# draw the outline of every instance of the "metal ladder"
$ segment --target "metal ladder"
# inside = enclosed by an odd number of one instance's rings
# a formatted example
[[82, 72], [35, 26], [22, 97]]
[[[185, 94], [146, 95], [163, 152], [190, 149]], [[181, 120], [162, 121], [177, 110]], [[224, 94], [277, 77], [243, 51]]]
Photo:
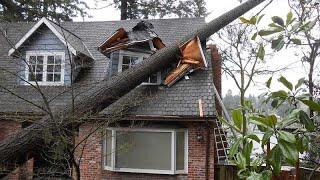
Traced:
[[227, 140], [227, 135], [226, 137], [225, 131], [220, 122], [217, 122], [217, 127], [214, 128], [215, 147], [216, 151], [217, 159], [217, 163], [220, 164], [228, 164], [228, 159], [227, 155], [228, 155], [229, 148]]

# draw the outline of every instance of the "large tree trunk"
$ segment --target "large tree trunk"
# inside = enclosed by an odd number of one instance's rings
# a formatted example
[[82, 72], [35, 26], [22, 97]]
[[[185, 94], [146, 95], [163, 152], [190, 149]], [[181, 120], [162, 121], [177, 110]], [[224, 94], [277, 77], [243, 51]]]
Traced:
[[[99, 84], [93, 87], [91, 91], [85, 94], [75, 102], [74, 111], [76, 117], [72, 117], [70, 112], [72, 112], [71, 106], [65, 107], [59, 111], [53, 112], [53, 118], [46, 116], [42, 118], [39, 122], [35, 123], [28, 127], [0, 142], [0, 163], [16, 163], [20, 164], [26, 161], [26, 153], [37, 153], [45, 143], [45, 138], [49, 135], [54, 135], [60, 130], [67, 127], [70, 123], [69, 119], [74, 118], [80, 118], [90, 113], [91, 115], [99, 112], [114, 102], [134, 88], [150, 75], [159, 71], [160, 70], [176, 61], [176, 57], [180, 52], [177, 44], [174, 44], [160, 50], [150, 57], [132, 68], [116, 76], [109, 80], [103, 81]], [[180, 42], [181, 43], [185, 42], [189, 39], [197, 35], [203, 40], [204, 40], [243, 14], [264, 1], [265, 0], [249, 0], [205, 25], [196, 31], [184, 37]]]

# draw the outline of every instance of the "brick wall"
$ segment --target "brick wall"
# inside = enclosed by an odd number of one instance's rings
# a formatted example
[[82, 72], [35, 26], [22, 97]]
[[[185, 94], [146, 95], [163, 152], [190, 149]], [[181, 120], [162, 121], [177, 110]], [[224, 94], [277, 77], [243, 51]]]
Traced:
[[[33, 169], [33, 159], [31, 159], [28, 161], [23, 165], [16, 169], [4, 178], [6, 180], [14, 180], [23, 179], [25, 180], [32, 179]], [[0, 120], [0, 141], [4, 139], [10, 135], [13, 134], [21, 129], [21, 123], [15, 122], [16, 121], [4, 120]], [[1, 164], [0, 167], [2, 166]]]
[[[92, 135], [77, 149], [77, 153], [80, 154], [82, 153], [80, 166], [81, 170], [81, 179], [86, 180], [100, 179], [117, 180], [127, 180], [125, 179], [136, 180], [148, 179], [157, 180], [177, 180], [175, 179], [183, 180], [181, 179], [200, 180], [205, 179], [206, 147], [206, 129], [204, 123], [196, 122], [187, 122], [181, 124], [188, 128], [188, 149], [189, 153], [188, 164], [188, 175], [168, 175], [146, 174], [129, 173], [117, 172], [112, 172], [102, 169], [102, 152], [103, 148], [102, 143], [102, 139], [101, 137], [103, 133], [99, 130]], [[210, 140], [209, 171], [209, 180], [214, 179], [214, 142], [213, 133], [210, 133]], [[79, 140], [83, 139], [89, 133], [95, 128], [92, 124], [85, 124], [80, 127], [79, 132]], [[197, 140], [197, 137], [199, 133], [205, 138], [201, 141]]]

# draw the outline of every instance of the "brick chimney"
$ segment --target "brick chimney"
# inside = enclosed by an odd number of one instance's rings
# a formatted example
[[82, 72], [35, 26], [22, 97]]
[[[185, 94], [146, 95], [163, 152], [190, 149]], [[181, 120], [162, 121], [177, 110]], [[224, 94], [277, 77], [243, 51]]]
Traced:
[[[213, 82], [221, 98], [221, 85], [222, 87], [221, 80], [222, 73], [221, 66], [221, 60], [222, 60], [217, 48], [216, 45], [213, 45], [211, 44], [206, 47], [210, 50], [211, 58], [212, 72], [213, 78]], [[218, 115], [222, 116], [222, 108], [219, 103], [219, 102], [215, 97], [215, 106], [218, 113]]]

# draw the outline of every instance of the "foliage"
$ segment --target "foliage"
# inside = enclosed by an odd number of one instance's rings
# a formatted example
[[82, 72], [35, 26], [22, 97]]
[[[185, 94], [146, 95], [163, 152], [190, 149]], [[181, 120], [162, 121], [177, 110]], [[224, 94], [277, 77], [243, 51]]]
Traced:
[[87, 11], [88, 7], [84, 0], [42, 0], [38, 1], [22, 0], [14, 0], [16, 1], [8, 0], [2, 0], [0, 3], [0, 19], [7, 21], [35, 21], [43, 17], [46, 17], [53, 20], [58, 21], [71, 21], [71, 18], [79, 15], [84, 16], [89, 16]]
[[157, 17], [162, 18], [168, 15], [178, 16], [179, 18], [184, 17], [197, 17], [206, 16], [207, 12], [206, 13], [205, 0], [187, 0], [183, 1], [179, 0], [160, 0], [162, 1], [154, 0], [113, 0], [114, 6], [119, 9], [120, 9], [121, 13], [121, 19], [138, 19], [142, 18], [147, 19], [153, 17]]
[[[261, 113], [257, 111], [248, 103], [243, 108], [233, 110], [232, 115], [232, 124], [222, 119], [220, 120], [241, 134], [236, 141], [231, 147], [229, 153], [229, 160], [239, 167], [238, 176], [241, 178], [256, 179], [270, 179], [272, 174], [279, 175], [283, 163], [294, 165], [298, 161], [299, 153], [306, 152], [309, 148], [309, 133], [315, 131], [315, 126], [313, 118], [308, 115], [308, 113], [303, 110], [298, 108], [297, 104], [301, 103], [320, 112], [319, 104], [313, 101], [310, 101], [306, 95], [299, 93], [301, 90], [301, 84], [299, 81], [295, 86], [284, 77], [281, 77], [277, 80], [286, 87], [286, 89], [267, 93], [267, 97], [266, 102], [277, 100], [276, 109], [280, 103], [287, 102], [292, 108], [290, 112], [287, 116], [282, 117], [272, 114]], [[244, 111], [249, 124], [257, 127], [257, 131], [253, 132], [248, 131], [245, 135], [241, 133], [242, 129], [241, 123], [243, 120], [242, 114]], [[253, 142], [259, 143], [264, 152], [263, 156], [253, 157]], [[266, 152], [266, 145], [270, 143], [271, 138], [275, 138], [277, 140], [275, 145], [271, 147], [270, 152]], [[291, 124], [295, 124], [295, 129], [290, 132], [288, 128]], [[263, 134], [262, 138], [256, 135], [261, 133]], [[270, 80], [269, 85], [270, 87], [271, 82]], [[265, 165], [263, 169], [261, 167]]]

